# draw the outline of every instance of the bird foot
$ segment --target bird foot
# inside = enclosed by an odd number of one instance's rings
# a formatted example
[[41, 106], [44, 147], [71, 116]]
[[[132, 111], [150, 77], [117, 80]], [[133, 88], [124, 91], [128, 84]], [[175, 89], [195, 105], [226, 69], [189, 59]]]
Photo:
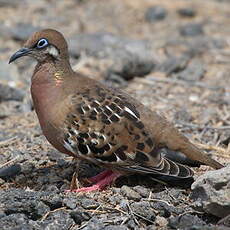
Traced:
[[78, 189], [70, 190], [66, 190], [66, 192], [87, 192], [98, 191], [103, 189], [108, 185], [109, 185], [119, 177], [121, 176], [121, 174], [116, 172], [113, 172], [109, 170], [106, 170], [99, 174], [94, 177], [90, 178], [90, 181], [95, 182], [97, 183], [93, 185], [88, 187], [83, 187]]

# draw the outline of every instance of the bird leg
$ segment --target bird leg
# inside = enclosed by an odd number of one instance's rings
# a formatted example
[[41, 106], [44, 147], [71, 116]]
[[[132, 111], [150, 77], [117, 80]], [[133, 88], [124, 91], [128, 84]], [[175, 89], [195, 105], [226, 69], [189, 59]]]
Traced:
[[105, 170], [95, 176], [88, 178], [88, 181], [93, 183], [97, 183], [98, 182], [104, 178], [112, 174], [113, 172], [110, 170]]
[[66, 192], [70, 191], [71, 192], [89, 192], [94, 191], [101, 190], [107, 186], [108, 185], [109, 185], [119, 177], [121, 176], [121, 174], [116, 172], [113, 172], [109, 170], [106, 170], [101, 173], [89, 179], [90, 181], [95, 182], [97, 183], [93, 185], [88, 187], [83, 187], [79, 189], [69, 190]]

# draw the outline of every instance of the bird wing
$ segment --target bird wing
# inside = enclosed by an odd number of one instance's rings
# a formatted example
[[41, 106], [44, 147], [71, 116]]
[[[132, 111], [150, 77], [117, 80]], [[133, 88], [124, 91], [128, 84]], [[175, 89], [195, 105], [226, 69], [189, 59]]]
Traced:
[[135, 106], [129, 102], [124, 94], [108, 88], [103, 88], [99, 86], [95, 86], [90, 89], [83, 89], [82, 92], [73, 95], [71, 99], [71, 108], [73, 108], [68, 115], [65, 122], [64, 133], [64, 147], [70, 151], [78, 157], [85, 159], [97, 164], [113, 168], [117, 170], [132, 173], [138, 172], [144, 174], [153, 174], [170, 175], [180, 177], [191, 177], [194, 172], [187, 167], [162, 157], [157, 148], [157, 146], [147, 127], [142, 122], [140, 113]]

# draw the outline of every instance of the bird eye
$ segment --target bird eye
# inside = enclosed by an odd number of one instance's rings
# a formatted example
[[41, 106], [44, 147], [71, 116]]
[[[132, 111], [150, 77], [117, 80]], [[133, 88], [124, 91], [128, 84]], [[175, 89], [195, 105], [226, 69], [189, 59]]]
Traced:
[[40, 39], [38, 42], [36, 47], [40, 49], [41, 48], [43, 48], [47, 46], [48, 45], [48, 41], [45, 39]]

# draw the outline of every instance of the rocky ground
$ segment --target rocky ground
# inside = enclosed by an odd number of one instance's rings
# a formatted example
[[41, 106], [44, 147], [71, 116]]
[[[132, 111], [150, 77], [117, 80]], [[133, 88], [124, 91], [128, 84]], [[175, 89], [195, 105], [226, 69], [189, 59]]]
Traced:
[[[115, 230], [136, 229], [230, 229], [230, 172], [229, 167], [219, 172], [211, 172], [209, 167], [195, 168], [196, 178], [204, 173], [192, 186], [192, 190], [165, 186], [141, 177], [125, 177], [120, 179], [112, 186], [101, 192], [85, 194], [64, 193], [69, 188], [72, 176], [76, 169], [76, 162], [53, 149], [43, 137], [30, 99], [29, 90], [30, 79], [35, 63], [27, 58], [8, 66], [8, 59], [23, 43], [31, 33], [41, 28], [55, 28], [64, 33], [70, 46], [71, 59], [74, 69], [106, 83], [123, 89], [154, 110], [160, 111], [197, 145], [217, 160], [226, 165], [230, 162], [230, 28], [230, 1], [200, 0], [189, 1], [181, 0], [99, 0], [70, 0], [66, 1], [42, 0], [33, 1], [25, 0], [0, 0], [0, 137], [0, 229], [82, 229], [86, 230], [97, 229]], [[80, 182], [84, 185], [85, 178], [96, 174], [100, 169], [82, 161], [80, 168]]]

